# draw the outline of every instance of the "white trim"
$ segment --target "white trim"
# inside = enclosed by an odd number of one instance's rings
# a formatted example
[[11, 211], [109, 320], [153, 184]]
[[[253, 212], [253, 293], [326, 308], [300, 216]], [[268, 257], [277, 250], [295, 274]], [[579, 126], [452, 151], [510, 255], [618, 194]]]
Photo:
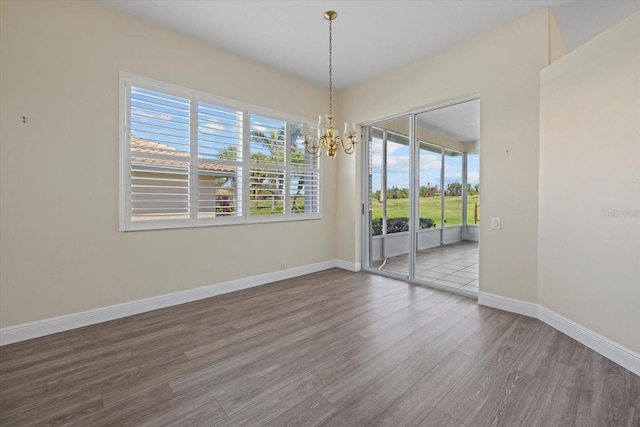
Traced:
[[640, 376], [640, 354], [626, 348], [575, 322], [564, 317], [545, 307], [532, 303], [486, 293], [480, 292], [478, 299], [479, 304], [527, 316], [536, 318], [577, 341], [635, 374]]
[[525, 316], [537, 318], [538, 306], [537, 304], [501, 296], [490, 294], [483, 292], [479, 292], [478, 297], [478, 303], [482, 305], [523, 315]]
[[264, 274], [178, 292], [110, 306], [14, 326], [7, 327], [0, 329], [0, 346], [74, 329], [124, 317], [194, 301], [287, 279], [336, 267], [336, 259], [318, 263]]
[[640, 354], [634, 352], [584, 327], [579, 324], [560, 315], [542, 306], [538, 306], [538, 319], [579, 342], [637, 375], [640, 375]]
[[342, 269], [354, 272], [358, 272], [361, 271], [361, 263], [359, 262], [350, 262], [338, 259], [336, 261], [336, 267]]

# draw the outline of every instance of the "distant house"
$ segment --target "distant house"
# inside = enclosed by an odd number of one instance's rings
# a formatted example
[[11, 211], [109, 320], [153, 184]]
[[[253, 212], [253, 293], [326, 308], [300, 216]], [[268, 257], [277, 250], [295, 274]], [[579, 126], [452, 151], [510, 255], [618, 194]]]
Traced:
[[[132, 208], [135, 216], [147, 218], [151, 216], [172, 218], [183, 215], [188, 215], [189, 191], [189, 166], [188, 153], [159, 142], [132, 137], [131, 142], [132, 157], [131, 164]], [[198, 213], [199, 217], [208, 216], [233, 215], [236, 211], [235, 188], [237, 170], [235, 166], [198, 162]], [[162, 191], [162, 201], [158, 197], [158, 191]]]

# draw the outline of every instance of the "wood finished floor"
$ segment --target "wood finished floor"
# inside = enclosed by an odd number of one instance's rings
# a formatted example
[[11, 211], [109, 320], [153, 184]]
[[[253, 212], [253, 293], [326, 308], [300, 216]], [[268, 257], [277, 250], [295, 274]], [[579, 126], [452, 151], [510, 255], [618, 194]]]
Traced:
[[640, 378], [537, 320], [476, 305], [474, 300], [374, 275], [335, 269], [7, 346], [0, 347], [0, 426], [76, 425], [81, 426], [147, 425], [244, 426], [365, 426], [640, 426]]

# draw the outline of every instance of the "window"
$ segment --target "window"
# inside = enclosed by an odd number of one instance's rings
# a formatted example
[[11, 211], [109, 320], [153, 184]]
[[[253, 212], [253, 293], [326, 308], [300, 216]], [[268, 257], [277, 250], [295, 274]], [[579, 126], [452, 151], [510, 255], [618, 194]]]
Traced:
[[305, 152], [301, 131], [305, 119], [297, 118], [197, 92], [122, 73], [121, 78], [122, 131], [121, 146], [121, 230], [154, 229], [320, 218], [320, 174], [319, 159]]

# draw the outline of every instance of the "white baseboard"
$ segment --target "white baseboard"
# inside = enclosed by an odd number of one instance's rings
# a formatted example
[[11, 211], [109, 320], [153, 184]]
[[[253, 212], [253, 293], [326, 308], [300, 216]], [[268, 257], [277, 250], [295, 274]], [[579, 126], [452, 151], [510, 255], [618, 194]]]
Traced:
[[581, 325], [562, 316], [545, 307], [532, 303], [480, 292], [478, 300], [479, 304], [527, 316], [536, 318], [593, 350], [635, 374], [640, 376], [640, 354], [630, 350], [586, 328]]
[[478, 303], [482, 305], [530, 317], [537, 317], [538, 304], [527, 302], [510, 298], [481, 292], [478, 293]]
[[355, 262], [355, 263], [342, 260], [338, 259], [337, 261], [336, 259], [336, 267], [339, 268], [350, 271], [355, 272], [359, 272], [361, 269], [361, 263], [359, 262]]
[[640, 354], [634, 352], [558, 314], [544, 307], [538, 306], [538, 319], [579, 342], [637, 375], [640, 376]]
[[181, 304], [266, 284], [336, 267], [338, 263], [335, 259], [323, 262], [264, 274], [173, 293], [72, 314], [19, 325], [7, 327], [0, 329], [0, 346], [95, 324], [124, 317]]

